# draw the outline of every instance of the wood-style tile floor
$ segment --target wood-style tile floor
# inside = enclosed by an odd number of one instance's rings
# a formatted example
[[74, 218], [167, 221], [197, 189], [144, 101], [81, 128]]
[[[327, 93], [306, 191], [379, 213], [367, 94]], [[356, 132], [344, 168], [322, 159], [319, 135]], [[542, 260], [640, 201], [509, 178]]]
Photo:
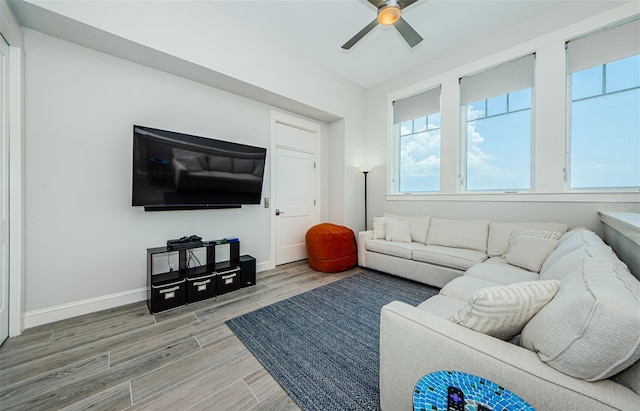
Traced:
[[257, 284], [231, 293], [154, 315], [149, 314], [145, 301], [28, 329], [20, 336], [7, 339], [0, 349], [0, 410], [89, 410], [299, 410], [297, 406], [226, 325], [224, 321], [359, 272], [357, 267], [347, 272], [328, 274], [311, 270], [306, 261], [285, 265], [257, 274]]

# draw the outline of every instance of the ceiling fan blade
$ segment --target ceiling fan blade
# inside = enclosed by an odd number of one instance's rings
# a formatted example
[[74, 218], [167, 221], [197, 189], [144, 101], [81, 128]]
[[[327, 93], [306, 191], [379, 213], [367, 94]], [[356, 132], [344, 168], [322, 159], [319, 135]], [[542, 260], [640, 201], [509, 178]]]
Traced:
[[[378, 9], [383, 6], [386, 5], [386, 1], [384, 0], [368, 0], [368, 2]], [[412, 1], [416, 1], [418, 0], [414, 0]]]
[[409, 6], [418, 1], [419, 0], [398, 0], [398, 4], [401, 9], [403, 9]]
[[378, 23], [377, 19], [374, 19], [373, 21], [366, 26], [348, 41], [343, 45], [340, 47], [343, 49], [348, 50], [378, 25]]
[[419, 44], [423, 39], [401, 16], [400, 18], [394, 25], [394, 26], [405, 40], [412, 48]]

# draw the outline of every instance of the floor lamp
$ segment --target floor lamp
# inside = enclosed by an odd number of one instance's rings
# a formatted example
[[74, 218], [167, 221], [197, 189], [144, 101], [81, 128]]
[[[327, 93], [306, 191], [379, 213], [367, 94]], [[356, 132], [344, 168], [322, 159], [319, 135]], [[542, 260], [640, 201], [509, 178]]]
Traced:
[[368, 223], [367, 216], [367, 176], [369, 172], [370, 171], [362, 171], [364, 175], [364, 215], [365, 223], [364, 228], [365, 226], [365, 232], [367, 229], [367, 221]]

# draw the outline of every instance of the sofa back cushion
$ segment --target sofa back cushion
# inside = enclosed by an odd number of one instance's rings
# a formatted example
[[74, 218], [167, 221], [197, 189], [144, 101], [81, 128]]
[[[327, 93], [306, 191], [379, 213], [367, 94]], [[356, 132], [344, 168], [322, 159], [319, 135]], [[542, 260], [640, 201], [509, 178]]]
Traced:
[[208, 169], [212, 171], [232, 172], [232, 162], [230, 157], [211, 155], [207, 155]]
[[249, 174], [253, 173], [254, 169], [255, 169], [254, 160], [252, 159], [236, 158], [232, 158], [232, 162], [233, 166], [232, 171], [234, 173], [244, 173]]
[[481, 251], [486, 253], [487, 247], [487, 241], [490, 221], [488, 219], [476, 220], [453, 220], [433, 217], [431, 218], [427, 237], [427, 245], [436, 245], [469, 249]]
[[585, 257], [579, 270], [575, 270], [562, 278], [560, 288], [555, 298], [538, 313], [524, 328], [521, 337], [521, 345], [538, 353], [541, 360], [556, 369], [571, 376], [589, 381], [595, 381], [607, 378], [625, 369], [640, 359], [640, 283], [617, 258]]
[[491, 222], [489, 230], [487, 253], [490, 257], [503, 256], [507, 251], [511, 235], [515, 228], [550, 231], [557, 231], [563, 234], [567, 231], [568, 227], [565, 223], [541, 222]]
[[207, 164], [206, 155], [202, 153], [199, 153], [191, 151], [174, 148], [173, 151], [173, 155], [177, 160], [183, 162], [180, 160], [187, 158], [195, 158], [198, 162], [202, 170], [203, 169], [207, 169]]
[[554, 279], [560, 279], [572, 272], [582, 269], [582, 259], [586, 257], [600, 257], [618, 259], [610, 247], [603, 242], [602, 239], [593, 232], [583, 228], [579, 228], [571, 231], [561, 237], [558, 247], [551, 253], [542, 266], [540, 273], [540, 278], [545, 280]]

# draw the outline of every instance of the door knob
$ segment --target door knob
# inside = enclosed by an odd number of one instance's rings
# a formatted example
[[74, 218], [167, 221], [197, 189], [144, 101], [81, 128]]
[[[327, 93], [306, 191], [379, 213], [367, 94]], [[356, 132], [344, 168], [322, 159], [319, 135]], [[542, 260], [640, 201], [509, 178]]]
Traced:
[[279, 209], [276, 209], [275, 212], [276, 216], [281, 215], [279, 214], [284, 214], [284, 212]]

